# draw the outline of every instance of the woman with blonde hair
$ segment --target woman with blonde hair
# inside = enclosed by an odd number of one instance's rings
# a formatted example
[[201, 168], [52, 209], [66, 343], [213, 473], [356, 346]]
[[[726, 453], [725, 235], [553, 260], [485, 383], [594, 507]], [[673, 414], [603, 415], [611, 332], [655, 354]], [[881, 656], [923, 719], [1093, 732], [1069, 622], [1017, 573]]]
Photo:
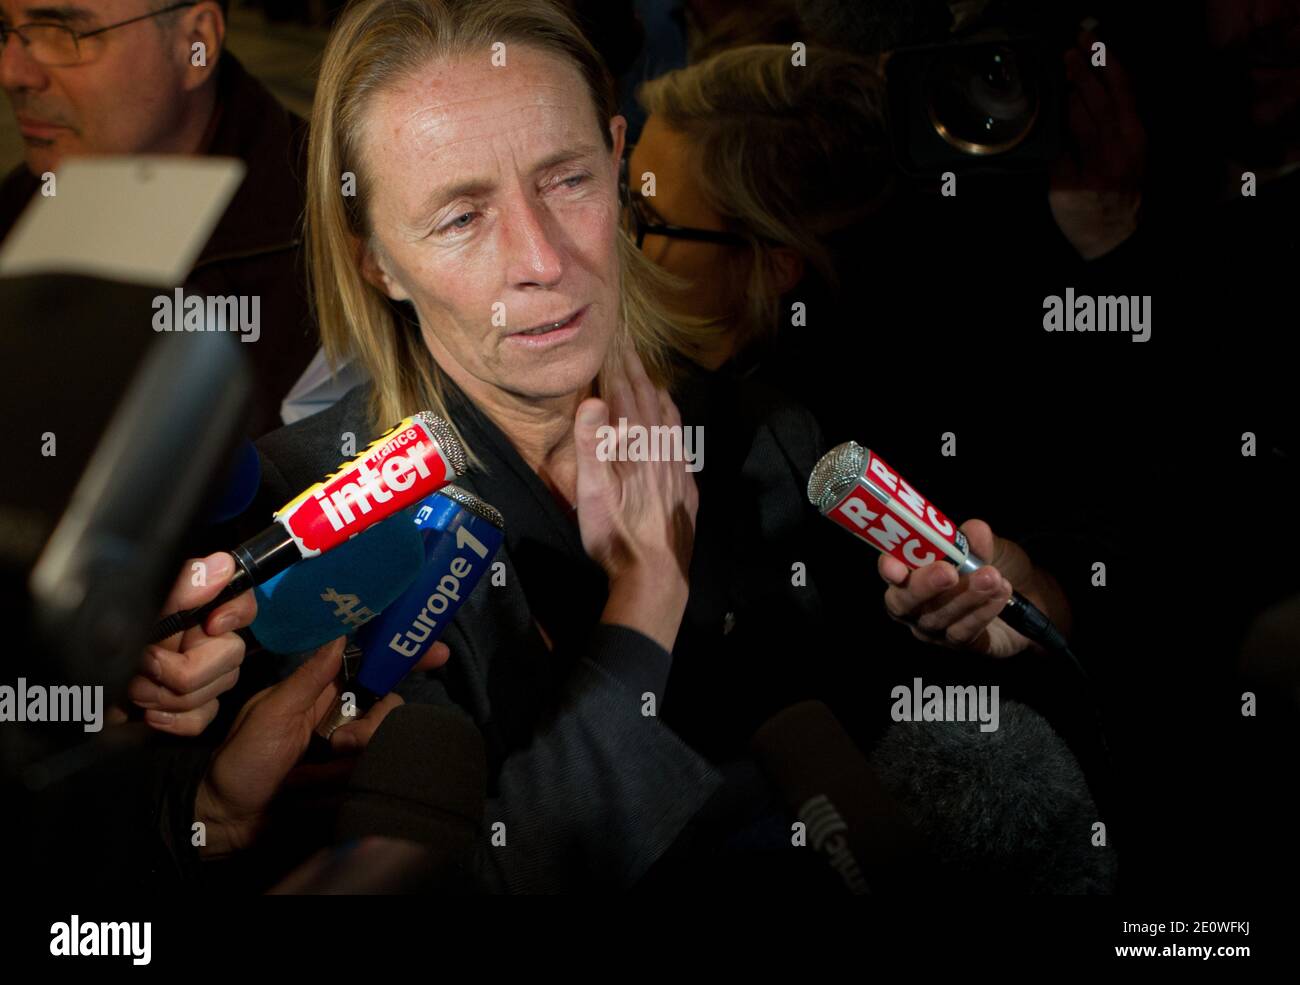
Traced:
[[[489, 793], [477, 872], [487, 888], [509, 892], [628, 887], [734, 821], [721, 804], [762, 802], [754, 771], [732, 770], [761, 721], [810, 690], [824, 610], [814, 581], [791, 573], [812, 566], [825, 525], [806, 504], [804, 485], [822, 447], [808, 413], [763, 390], [734, 380], [706, 380], [679, 358], [690, 336], [658, 300], [664, 280], [621, 230], [618, 185], [625, 122], [613, 112], [611, 81], [595, 51], [559, 7], [543, 0], [354, 0], [340, 17], [324, 56], [313, 113], [307, 219], [313, 290], [324, 345], [331, 357], [359, 359], [372, 378], [329, 409], [262, 439], [262, 509], [273, 509], [336, 465], [349, 434], [359, 445], [406, 415], [427, 408], [453, 422], [475, 465], [458, 483], [502, 512], [507, 527], [500, 568], [470, 596], [443, 638], [439, 670], [415, 673], [400, 688], [406, 699], [455, 705], [475, 721], [488, 747]], [[315, 696], [338, 659], [337, 644], [317, 652], [291, 680], [294, 714], [242, 716], [198, 787], [196, 815], [207, 824], [209, 854], [248, 845], [264, 822], [272, 793], [305, 747]], [[899, 605], [933, 606], [930, 622], [984, 650], [1025, 646], [993, 617], [1009, 586], [1000, 578], [932, 599], [920, 586]]]
[[643, 84], [636, 95], [650, 115], [628, 161], [630, 225], [645, 255], [687, 284], [672, 300], [678, 314], [705, 322], [712, 332], [702, 334], [697, 360], [710, 368], [759, 358], [791, 315], [780, 303], [800, 286], [805, 304], [814, 285], [828, 292], [841, 287], [839, 264], [844, 239], [862, 236], [863, 223], [885, 206], [896, 179], [885, 124], [884, 80], [877, 61], [835, 49], [815, 47], [797, 53], [787, 44], [758, 44], [732, 48]]

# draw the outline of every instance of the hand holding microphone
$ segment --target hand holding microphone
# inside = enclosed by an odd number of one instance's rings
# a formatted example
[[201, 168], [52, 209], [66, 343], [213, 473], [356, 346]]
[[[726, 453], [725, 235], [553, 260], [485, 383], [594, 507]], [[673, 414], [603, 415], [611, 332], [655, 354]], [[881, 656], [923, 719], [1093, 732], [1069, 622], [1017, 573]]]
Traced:
[[[407, 418], [382, 435], [353, 460], [285, 504], [265, 531], [229, 552], [217, 554], [201, 562], [208, 566], [206, 586], [192, 585], [191, 561], [185, 564], [163, 610], [172, 613], [159, 623], [141, 662], [142, 673], [130, 682], [128, 696], [146, 710], [146, 719], [153, 727], [180, 735], [198, 735], [218, 711], [217, 697], [235, 685], [246, 647], [233, 630], [251, 625], [258, 611], [251, 589], [303, 560], [322, 556], [438, 489], [465, 469], [464, 450], [447, 422], [425, 411]], [[120, 710], [112, 719], [121, 721]]]
[[987, 559], [984, 566], [970, 575], [960, 575], [952, 565], [937, 564], [914, 570], [887, 553], [878, 557], [878, 572], [889, 585], [883, 601], [890, 617], [909, 626], [917, 640], [970, 649], [999, 659], [1019, 653], [1034, 642], [999, 618], [1019, 585], [1022, 594], [1042, 608], [1048, 607], [1040, 599], [1060, 594], [1054, 582], [1039, 584], [1050, 577], [1039, 573], [1023, 549], [1011, 541], [997, 537], [983, 520], [968, 520], [959, 527], [975, 556]]
[[1042, 610], [1052, 611], [1065, 623], [1069, 610], [1063, 594], [1050, 576], [1035, 569], [1025, 552], [1014, 543], [996, 537], [986, 523], [973, 519], [959, 529], [875, 453], [849, 441], [824, 455], [809, 478], [808, 497], [823, 515], [880, 551], [879, 572], [890, 585], [884, 600], [890, 616], [909, 625], [917, 639], [976, 650], [993, 657], [1011, 657], [1032, 643], [1069, 653], [1065, 637]]
[[491, 566], [504, 537], [504, 519], [496, 509], [465, 489], [449, 484], [420, 503], [412, 523], [404, 515], [380, 527], [397, 523], [416, 540], [416, 571], [403, 592], [359, 628], [345, 652], [345, 672], [340, 682], [340, 699], [318, 725], [317, 733], [328, 740], [337, 729], [384, 698], [411, 670], [425, 666], [428, 652], [437, 642]]
[[219, 605], [282, 572], [300, 560], [317, 557], [429, 495], [465, 471], [465, 452], [448, 422], [426, 411], [408, 417], [380, 436], [356, 458], [294, 498], [274, 514], [273, 523], [231, 552], [237, 567], [233, 577], [214, 599], [201, 607], [176, 611], [154, 628], [153, 643], [203, 622]]
[[886, 592], [886, 609], [893, 618], [906, 622], [919, 639], [974, 649], [993, 657], [1007, 657], [1024, 650], [1032, 642], [1065, 658], [1083, 685], [1083, 692], [1093, 704], [1098, 742], [1103, 756], [1109, 760], [1109, 750], [1096, 696], [1087, 671], [1070, 648], [1065, 635], [1045, 613], [1050, 612], [1068, 629], [1069, 605], [1052, 576], [1033, 567], [1024, 551], [1012, 542], [995, 537], [988, 525], [973, 519], [959, 529], [875, 453], [851, 441], [837, 446], [819, 460], [808, 480], [808, 499], [823, 515], [882, 553], [878, 571], [892, 585]]
[[[202, 732], [217, 714], [219, 696], [234, 687], [245, 655], [245, 641], [234, 631], [252, 624], [258, 610], [252, 591], [238, 595], [214, 609], [200, 625], [193, 626], [146, 647], [138, 673], [128, 684], [126, 694], [131, 701], [144, 710], [144, 720], [155, 729], [177, 735], [194, 736]], [[231, 554], [223, 552], [186, 562], [164, 605], [164, 612], [201, 607], [223, 591], [237, 570]], [[110, 724], [126, 721], [126, 712], [116, 708], [109, 716]], [[202, 571], [205, 576], [195, 585], [197, 572]]]
[[[215, 857], [248, 848], [265, 824], [270, 803], [307, 751], [316, 723], [337, 704], [344, 641], [342, 636], [319, 649], [287, 679], [253, 696], [242, 708], [225, 741], [216, 752], [196, 795], [195, 818], [206, 825], [206, 843], [200, 853]], [[328, 741], [336, 753], [353, 754], [363, 750], [385, 716], [403, 701], [397, 694], [388, 694], [362, 717], [336, 729]], [[434, 669], [446, 662], [450, 654], [445, 644], [434, 643], [417, 664], [418, 669]]]

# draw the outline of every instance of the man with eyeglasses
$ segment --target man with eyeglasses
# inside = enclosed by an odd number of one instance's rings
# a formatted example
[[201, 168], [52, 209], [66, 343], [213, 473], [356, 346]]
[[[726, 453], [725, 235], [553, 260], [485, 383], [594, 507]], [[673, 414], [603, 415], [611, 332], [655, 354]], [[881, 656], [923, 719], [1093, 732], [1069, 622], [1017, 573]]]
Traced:
[[223, 48], [228, 0], [0, 0], [0, 83], [14, 111], [24, 146], [24, 161], [0, 183], [0, 241], [41, 186], [42, 174], [57, 171], [64, 158], [83, 155], [158, 154], [214, 155], [241, 158], [247, 166], [246, 177], [185, 282], [190, 294], [260, 297], [261, 333], [257, 342], [243, 348], [256, 378], [248, 432], [254, 438], [280, 425], [279, 404], [310, 361], [316, 347], [306, 300], [298, 222], [302, 210], [306, 123], [288, 111]]

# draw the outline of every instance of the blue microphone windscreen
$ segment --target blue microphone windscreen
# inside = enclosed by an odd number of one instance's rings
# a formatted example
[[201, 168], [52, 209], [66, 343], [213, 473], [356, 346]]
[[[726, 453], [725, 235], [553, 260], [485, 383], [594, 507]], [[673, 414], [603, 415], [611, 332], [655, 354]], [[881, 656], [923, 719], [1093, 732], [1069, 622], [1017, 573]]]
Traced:
[[372, 526], [332, 550], [297, 563], [254, 589], [259, 612], [250, 629], [262, 645], [275, 652], [296, 653], [319, 647], [342, 635], [350, 635], [399, 597], [419, 574], [424, 558], [423, 540], [408, 509]]

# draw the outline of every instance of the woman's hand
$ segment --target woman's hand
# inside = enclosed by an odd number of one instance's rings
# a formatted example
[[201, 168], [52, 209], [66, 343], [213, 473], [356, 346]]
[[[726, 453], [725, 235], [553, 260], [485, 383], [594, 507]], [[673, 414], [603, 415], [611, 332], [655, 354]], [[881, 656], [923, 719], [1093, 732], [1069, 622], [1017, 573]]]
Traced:
[[612, 374], [603, 399], [589, 398], [578, 407], [575, 423], [578, 519], [584, 548], [609, 576], [609, 599], [602, 620], [635, 628], [671, 651], [684, 612], [698, 503], [698, 489], [684, 462], [646, 461], [617, 461], [602, 446], [602, 427], [611, 424], [620, 435], [632, 426], [682, 427], [679, 412], [667, 393], [650, 382], [637, 356], [629, 351], [620, 373]]
[[[196, 819], [206, 825], [206, 844], [200, 854], [221, 855], [245, 849], [253, 841], [264, 824], [271, 801], [307, 749], [316, 725], [335, 705], [339, 696], [338, 680], [345, 640], [341, 637], [319, 649], [286, 680], [253, 696], [242, 708], [224, 743], [219, 747], [198, 790], [195, 807]], [[338, 753], [357, 753], [363, 750], [387, 713], [402, 703], [401, 696], [391, 692], [358, 720], [338, 727], [331, 736], [330, 745]], [[416, 665], [416, 669], [433, 669], [445, 663], [450, 655], [446, 645], [438, 641]]]
[[[126, 696], [145, 711], [145, 722], [160, 731], [185, 736], [195, 736], [202, 732], [217, 714], [219, 696], [235, 686], [245, 654], [245, 643], [235, 630], [252, 624], [258, 609], [251, 589], [223, 604], [207, 617], [204, 623], [146, 647], [138, 674], [128, 683]], [[233, 556], [224, 552], [186, 562], [164, 606], [163, 615], [204, 605], [224, 588], [236, 571]], [[109, 721], [124, 722], [126, 715], [119, 708]], [[204, 573], [203, 584], [196, 586], [194, 575], [197, 567]]]
[[1069, 632], [1069, 608], [1063, 593], [1050, 575], [1035, 569], [1025, 551], [1012, 541], [996, 537], [986, 522], [973, 519], [961, 525], [973, 553], [986, 561], [986, 566], [972, 574], [959, 577], [956, 567], [941, 561], [913, 570], [895, 558], [881, 554], [878, 563], [879, 573], [890, 586], [885, 593], [885, 608], [892, 618], [909, 626], [916, 639], [952, 647], [970, 649], [988, 656], [1001, 658], [1015, 655], [1031, 645], [1031, 641], [998, 618], [1014, 589], [1046, 613], [1063, 633]]

